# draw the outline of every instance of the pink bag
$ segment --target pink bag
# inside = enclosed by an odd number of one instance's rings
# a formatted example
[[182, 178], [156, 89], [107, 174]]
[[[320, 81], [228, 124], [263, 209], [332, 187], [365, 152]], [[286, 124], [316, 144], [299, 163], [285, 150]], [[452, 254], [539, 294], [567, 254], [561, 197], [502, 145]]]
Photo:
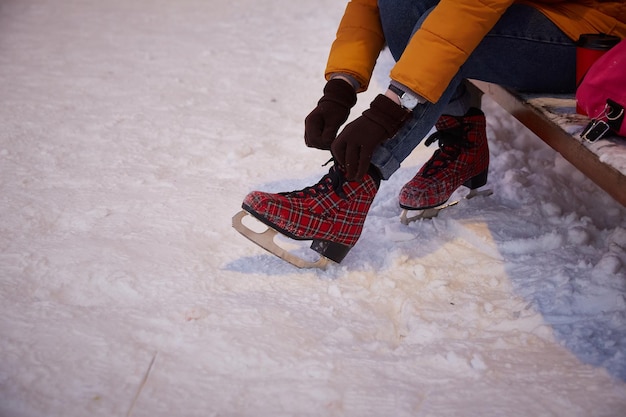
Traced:
[[580, 135], [585, 139], [593, 142], [611, 133], [626, 137], [625, 109], [626, 105], [626, 40], [622, 40], [594, 62], [584, 77], [576, 92], [576, 99], [578, 104], [592, 120]]

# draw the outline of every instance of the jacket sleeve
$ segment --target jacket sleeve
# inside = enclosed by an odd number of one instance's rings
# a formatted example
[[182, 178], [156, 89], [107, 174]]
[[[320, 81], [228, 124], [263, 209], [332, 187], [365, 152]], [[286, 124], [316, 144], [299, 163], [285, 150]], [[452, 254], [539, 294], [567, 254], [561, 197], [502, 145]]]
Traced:
[[[454, 75], [476, 47], [514, 0], [441, 0], [413, 37], [400, 59], [391, 71], [391, 78], [408, 87], [431, 102], [437, 101]], [[343, 73], [351, 75], [360, 83], [359, 92], [367, 89], [376, 61], [385, 41], [376, 0], [352, 0], [348, 4], [338, 29], [336, 38], [332, 45], [325, 73], [327, 79], [334, 73]]]
[[391, 78], [410, 88], [431, 102], [437, 102], [450, 81], [483, 38], [492, 28], [514, 0], [441, 0], [412, 38], [400, 59], [392, 69]]
[[336, 38], [332, 45], [325, 73], [327, 79], [334, 73], [345, 73], [355, 78], [360, 84], [359, 92], [367, 89], [377, 59], [385, 43], [383, 32], [376, 0], [353, 0], [348, 3], [337, 32]]

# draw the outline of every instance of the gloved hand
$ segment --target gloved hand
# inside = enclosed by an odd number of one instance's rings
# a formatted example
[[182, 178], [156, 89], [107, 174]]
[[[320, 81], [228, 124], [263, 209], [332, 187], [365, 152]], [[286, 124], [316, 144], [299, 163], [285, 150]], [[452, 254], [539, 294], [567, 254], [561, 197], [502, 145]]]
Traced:
[[331, 151], [336, 163], [343, 169], [347, 180], [352, 181], [360, 181], [368, 171], [372, 155], [376, 147], [388, 139], [394, 136], [397, 132], [411, 116], [412, 112], [402, 107], [384, 95], [380, 94], [372, 101], [369, 109], [363, 112], [363, 115], [347, 125], [332, 144]]
[[338, 130], [348, 118], [351, 108], [355, 105], [357, 100], [354, 88], [346, 81], [339, 79], [331, 79], [327, 83], [324, 89], [324, 95], [319, 101], [317, 106], [305, 119], [305, 142], [307, 146], [324, 150], [329, 150], [332, 142], [336, 137]]

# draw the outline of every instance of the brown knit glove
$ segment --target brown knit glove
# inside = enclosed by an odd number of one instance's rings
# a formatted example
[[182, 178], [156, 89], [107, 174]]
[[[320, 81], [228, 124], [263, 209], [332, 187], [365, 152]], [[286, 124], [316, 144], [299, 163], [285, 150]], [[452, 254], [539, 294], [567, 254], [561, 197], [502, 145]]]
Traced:
[[395, 135], [400, 128], [410, 119], [412, 112], [402, 107], [384, 95], [380, 94], [372, 102], [369, 109], [363, 112], [363, 115], [347, 125], [332, 144], [331, 150], [336, 162], [343, 170], [347, 179], [351, 181], [361, 181], [368, 171], [372, 155], [377, 146]]
[[317, 107], [305, 118], [305, 142], [306, 146], [325, 150], [329, 150], [332, 142], [336, 137], [338, 130], [348, 118], [351, 108], [355, 105], [357, 100], [354, 88], [348, 83], [340, 79], [331, 79], [327, 83], [324, 89], [324, 95], [319, 101]]

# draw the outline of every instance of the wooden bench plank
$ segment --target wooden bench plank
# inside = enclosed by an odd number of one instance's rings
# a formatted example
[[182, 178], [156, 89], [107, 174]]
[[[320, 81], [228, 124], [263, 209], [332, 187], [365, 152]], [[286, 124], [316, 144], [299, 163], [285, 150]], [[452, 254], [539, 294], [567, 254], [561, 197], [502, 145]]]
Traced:
[[472, 80], [472, 83], [512, 115], [555, 150], [560, 153], [563, 157], [621, 204], [626, 207], [626, 163], [614, 163], [609, 155], [617, 149], [626, 156], [626, 140], [622, 138], [606, 138], [591, 144], [580, 138], [580, 133], [588, 122], [587, 117], [576, 114], [575, 109], [575, 99], [573, 95], [555, 95], [551, 96], [533, 95], [521, 95], [495, 84]]

